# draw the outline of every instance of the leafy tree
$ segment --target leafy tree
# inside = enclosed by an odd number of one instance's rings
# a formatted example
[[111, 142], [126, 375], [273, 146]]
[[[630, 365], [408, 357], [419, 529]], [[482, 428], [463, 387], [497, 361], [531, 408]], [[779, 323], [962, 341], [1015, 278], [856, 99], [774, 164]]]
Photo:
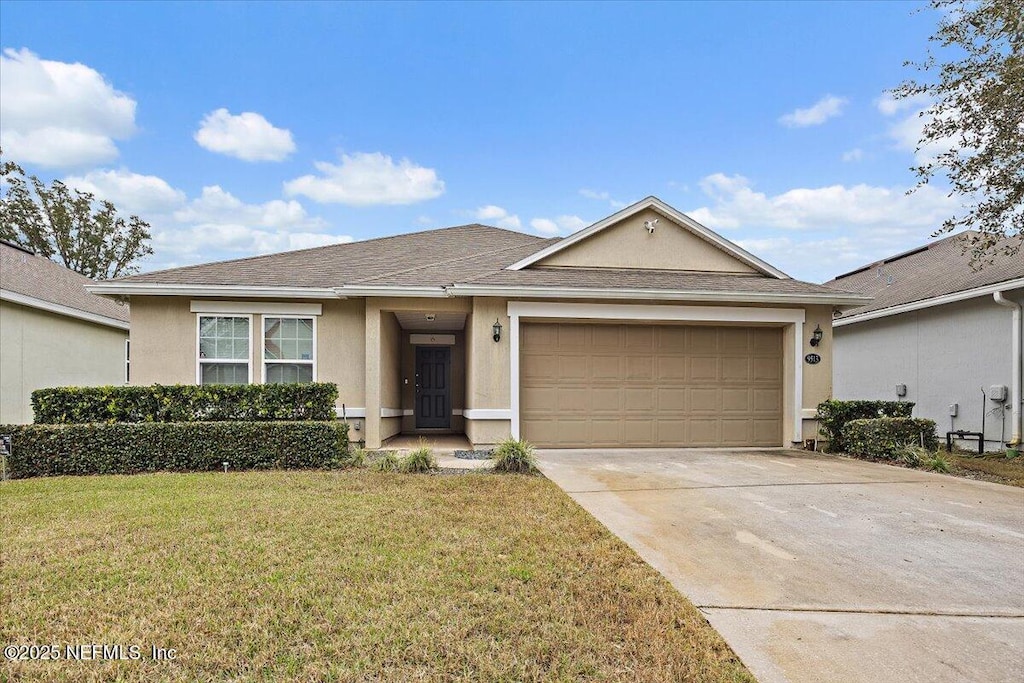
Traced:
[[119, 215], [114, 205], [108, 201], [97, 201], [92, 194], [73, 189], [56, 180], [48, 185], [35, 176], [27, 176], [22, 168], [14, 162], [0, 162], [0, 238], [25, 246], [92, 279], [108, 279], [137, 272], [139, 259], [153, 253], [149, 243], [151, 237], [149, 224], [134, 215], [126, 219]]
[[999, 253], [1016, 254], [1024, 243], [1024, 0], [930, 0], [931, 7], [941, 14], [936, 32], [929, 40], [943, 49], [942, 62], [931, 47], [924, 62], [906, 62], [922, 73], [919, 80], [909, 79], [891, 92], [896, 99], [921, 98], [931, 105], [919, 114], [927, 119], [917, 149], [926, 153], [933, 144], [936, 154], [912, 167], [919, 179], [916, 190], [938, 175], [948, 178], [953, 192], [964, 200], [964, 210], [946, 220], [937, 234], [949, 233], [962, 226], [978, 231], [970, 245], [975, 261], [988, 260]]

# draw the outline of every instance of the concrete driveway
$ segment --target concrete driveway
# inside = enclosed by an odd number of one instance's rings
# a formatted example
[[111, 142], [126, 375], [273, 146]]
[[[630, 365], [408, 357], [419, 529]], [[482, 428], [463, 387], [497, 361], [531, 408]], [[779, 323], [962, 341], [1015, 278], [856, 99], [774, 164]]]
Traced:
[[543, 450], [538, 453], [543, 472], [664, 575], [702, 611], [762, 683], [777, 681], [1024, 681], [1024, 493], [1022, 489], [798, 451], [616, 450]]

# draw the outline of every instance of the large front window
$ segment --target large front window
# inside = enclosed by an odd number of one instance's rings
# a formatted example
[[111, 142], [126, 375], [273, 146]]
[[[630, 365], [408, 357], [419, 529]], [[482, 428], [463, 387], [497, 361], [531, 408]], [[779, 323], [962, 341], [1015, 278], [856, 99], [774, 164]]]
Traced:
[[312, 382], [315, 378], [314, 332], [315, 328], [314, 319], [307, 317], [263, 317], [264, 335], [263, 347], [264, 367], [264, 382], [269, 383], [283, 383]]
[[250, 369], [250, 327], [251, 321], [249, 316], [199, 316], [199, 384], [248, 384], [251, 378]]

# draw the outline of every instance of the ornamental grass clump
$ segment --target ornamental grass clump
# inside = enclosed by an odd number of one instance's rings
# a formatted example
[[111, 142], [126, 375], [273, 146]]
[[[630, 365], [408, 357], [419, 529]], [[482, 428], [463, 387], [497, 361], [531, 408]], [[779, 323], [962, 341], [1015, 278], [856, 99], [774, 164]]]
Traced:
[[381, 456], [371, 462], [370, 467], [373, 471], [380, 472], [394, 472], [398, 470], [399, 464], [399, 459], [394, 451], [387, 451]]
[[498, 472], [507, 473], [534, 474], [539, 472], [533, 446], [528, 442], [510, 437], [498, 444], [494, 451], [494, 470]]
[[398, 471], [405, 473], [426, 473], [438, 470], [438, 464], [432, 450], [425, 445], [421, 445], [420, 447], [410, 453], [401, 460], [398, 465]]

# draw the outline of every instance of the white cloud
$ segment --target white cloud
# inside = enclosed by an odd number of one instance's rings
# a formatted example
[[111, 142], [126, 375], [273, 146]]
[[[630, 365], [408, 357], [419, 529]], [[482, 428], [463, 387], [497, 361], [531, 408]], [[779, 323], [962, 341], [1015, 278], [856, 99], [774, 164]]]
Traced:
[[444, 193], [445, 183], [439, 179], [435, 170], [417, 165], [408, 159], [402, 159], [396, 164], [391, 157], [380, 153], [358, 153], [342, 154], [340, 165], [317, 161], [314, 165], [321, 175], [306, 175], [284, 183], [284, 190], [289, 195], [302, 195], [322, 203], [339, 203], [358, 206], [411, 204], [435, 198]]
[[607, 202], [612, 208], [617, 209], [623, 208], [627, 205], [626, 203], [612, 198], [608, 192], [604, 191], [597, 191], [592, 189], [584, 188], [579, 190], [579, 194], [586, 198]]
[[97, 199], [111, 201], [122, 212], [139, 215], [144, 218], [147, 214], [171, 211], [185, 203], [186, 199], [185, 193], [172, 187], [164, 180], [156, 176], [138, 174], [123, 170], [93, 170], [81, 176], [67, 176], [63, 182], [68, 186], [95, 195]]
[[263, 116], [254, 112], [244, 112], [234, 116], [224, 107], [205, 115], [193, 137], [200, 146], [210, 151], [238, 158], [247, 161], [282, 161], [296, 149], [290, 130], [275, 127]]
[[116, 90], [95, 70], [82, 64], [43, 60], [29, 50], [5, 49], [0, 57], [0, 144], [6, 157], [24, 163], [50, 167], [71, 167], [111, 161], [118, 156], [115, 140], [124, 140], [134, 134], [136, 102], [129, 96]]
[[531, 227], [539, 233], [546, 235], [555, 235], [575, 232], [590, 224], [576, 215], [563, 215], [553, 219], [541, 217], [535, 218], [530, 221]]
[[195, 199], [186, 207], [174, 212], [175, 220], [182, 223], [212, 223], [226, 225], [241, 224], [290, 231], [326, 228], [326, 222], [319, 218], [310, 218], [304, 208], [297, 200], [274, 200], [261, 204], [246, 204], [217, 185], [202, 188], [201, 196]]
[[476, 220], [484, 221], [506, 229], [515, 230], [521, 229], [521, 222], [518, 215], [511, 214], [505, 209], [501, 207], [493, 205], [488, 205], [476, 209], [473, 215]]
[[779, 123], [787, 127], [795, 128], [821, 125], [830, 119], [840, 115], [848, 100], [845, 98], [832, 95], [826, 95], [810, 107], [801, 109], [799, 108], [779, 118]]
[[685, 212], [696, 220], [722, 232], [748, 250], [799, 279], [821, 281], [878, 259], [927, 242], [930, 234], [957, 208], [956, 201], [937, 188], [928, 185], [908, 195], [904, 188], [889, 188], [862, 184], [851, 186], [836, 185], [814, 188], [795, 188], [773, 195], [755, 191], [747, 177], [717, 173], [701, 179], [700, 188], [711, 201], [708, 205]]
[[853, 162], [862, 160], [864, 156], [863, 150], [859, 148], [854, 148], [847, 151], [842, 154], [842, 161], [847, 162]]

